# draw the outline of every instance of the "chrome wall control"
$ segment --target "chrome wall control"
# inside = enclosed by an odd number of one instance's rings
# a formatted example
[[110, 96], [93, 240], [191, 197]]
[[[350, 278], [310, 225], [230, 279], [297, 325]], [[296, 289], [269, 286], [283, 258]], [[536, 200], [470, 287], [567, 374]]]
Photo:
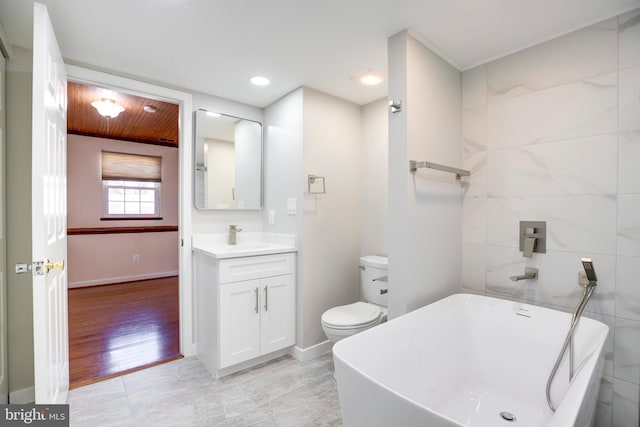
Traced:
[[523, 252], [523, 256], [529, 258], [533, 257], [533, 253], [546, 253], [546, 221], [520, 221], [519, 232], [519, 250]]

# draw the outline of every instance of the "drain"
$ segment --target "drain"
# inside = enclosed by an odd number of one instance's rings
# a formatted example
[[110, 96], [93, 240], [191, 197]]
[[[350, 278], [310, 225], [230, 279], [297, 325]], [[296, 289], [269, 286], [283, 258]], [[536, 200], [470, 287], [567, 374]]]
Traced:
[[500, 417], [505, 420], [509, 422], [515, 422], [516, 420], [516, 419], [515, 415], [509, 412], [505, 411], [504, 411], [500, 413]]

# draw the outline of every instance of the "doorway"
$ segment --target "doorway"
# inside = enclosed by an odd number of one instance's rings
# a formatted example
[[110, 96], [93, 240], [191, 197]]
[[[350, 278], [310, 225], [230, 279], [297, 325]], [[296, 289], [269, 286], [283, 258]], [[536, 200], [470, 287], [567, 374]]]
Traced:
[[[67, 148], [67, 246], [68, 266], [70, 387], [76, 387], [180, 357], [179, 296], [180, 233], [179, 226], [179, 105], [114, 89], [69, 81], [68, 85]], [[98, 112], [99, 103], [104, 103], [114, 111]]]

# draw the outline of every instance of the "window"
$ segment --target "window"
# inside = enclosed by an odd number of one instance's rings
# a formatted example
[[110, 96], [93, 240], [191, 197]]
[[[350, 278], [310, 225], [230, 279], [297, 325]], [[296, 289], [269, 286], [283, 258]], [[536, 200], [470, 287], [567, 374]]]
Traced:
[[159, 216], [159, 183], [123, 180], [103, 180], [105, 199], [105, 215], [110, 216]]
[[102, 151], [102, 171], [104, 210], [105, 219], [118, 218], [153, 218], [159, 216], [161, 172], [161, 157]]

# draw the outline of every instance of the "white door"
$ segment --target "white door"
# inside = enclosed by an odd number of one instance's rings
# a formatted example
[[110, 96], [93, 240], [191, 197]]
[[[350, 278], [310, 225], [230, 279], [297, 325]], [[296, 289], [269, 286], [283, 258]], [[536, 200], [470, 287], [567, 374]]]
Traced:
[[251, 359], [260, 355], [260, 313], [259, 300], [260, 280], [245, 281], [220, 285], [220, 324], [219, 328], [220, 334], [220, 360], [219, 364], [221, 368], [227, 367], [237, 363]]
[[290, 346], [294, 344], [295, 326], [295, 282], [294, 275], [289, 274], [262, 279], [261, 282], [262, 296], [261, 337], [261, 354], [266, 354]]
[[[66, 72], [49, 17], [45, 6], [34, 2], [33, 79], [32, 155], [32, 251], [33, 261], [45, 261], [58, 262], [66, 259]], [[48, 404], [65, 403], [69, 386], [67, 304], [67, 284], [66, 269], [47, 271], [48, 268], [34, 266], [33, 287], [34, 349], [35, 399], [36, 404]]]

